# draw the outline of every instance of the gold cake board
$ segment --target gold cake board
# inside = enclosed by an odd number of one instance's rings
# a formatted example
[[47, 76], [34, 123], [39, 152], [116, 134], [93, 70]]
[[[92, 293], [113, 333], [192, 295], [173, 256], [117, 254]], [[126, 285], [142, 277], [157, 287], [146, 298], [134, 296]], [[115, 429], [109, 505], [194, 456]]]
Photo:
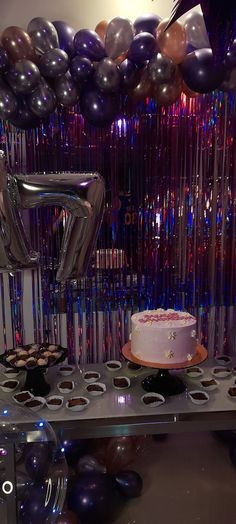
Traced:
[[167, 364], [163, 364], [155, 362], [155, 363], [142, 360], [139, 359], [131, 353], [131, 343], [130, 341], [124, 345], [122, 349], [122, 353], [125, 358], [132, 362], [140, 365], [146, 367], [157, 369], [164, 369], [168, 370], [175, 369], [182, 369], [190, 367], [199, 365], [200, 364], [207, 359], [207, 352], [206, 348], [199, 344], [198, 343], [196, 353], [191, 361], [187, 361], [180, 363], [175, 363], [171, 364], [171, 362]]

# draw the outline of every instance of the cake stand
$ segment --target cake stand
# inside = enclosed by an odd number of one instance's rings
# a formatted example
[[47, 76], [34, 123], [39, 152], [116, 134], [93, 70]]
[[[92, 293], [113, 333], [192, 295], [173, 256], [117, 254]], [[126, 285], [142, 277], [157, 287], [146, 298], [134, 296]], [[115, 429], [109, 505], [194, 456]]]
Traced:
[[196, 353], [192, 360], [180, 363], [170, 364], [164, 364], [147, 362], [139, 359], [131, 353], [131, 342], [128, 342], [122, 349], [122, 354], [127, 360], [145, 367], [157, 369], [158, 373], [147, 376], [142, 382], [142, 386], [145, 391], [159, 393], [166, 397], [179, 394], [185, 391], [186, 387], [183, 381], [177, 376], [170, 374], [169, 370], [177, 370], [200, 365], [207, 357], [207, 350], [201, 345], [198, 343]]
[[[43, 397], [48, 395], [50, 391], [51, 387], [45, 379], [45, 374], [47, 369], [59, 364], [63, 362], [67, 356], [67, 349], [57, 345], [58, 349], [63, 354], [51, 365], [37, 366], [31, 369], [30, 369], [25, 366], [18, 368], [6, 361], [7, 356], [9, 356], [10, 352], [15, 350], [8, 350], [6, 354], [1, 355], [0, 359], [0, 363], [4, 365], [5, 368], [17, 369], [19, 371], [26, 371], [26, 378], [24, 383], [22, 387], [21, 386], [21, 391], [29, 391], [35, 396], [41, 396]], [[28, 348], [29, 345], [25, 346], [22, 346], [22, 349]], [[45, 350], [47, 349], [45, 346]], [[44, 346], [44, 344], [41, 345]]]

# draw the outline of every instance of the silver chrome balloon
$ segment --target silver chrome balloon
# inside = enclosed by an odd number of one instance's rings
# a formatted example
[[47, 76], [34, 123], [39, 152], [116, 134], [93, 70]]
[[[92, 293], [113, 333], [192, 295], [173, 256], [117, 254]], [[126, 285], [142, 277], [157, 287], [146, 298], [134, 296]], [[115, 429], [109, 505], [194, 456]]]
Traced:
[[[37, 261], [37, 255], [31, 251], [24, 233], [23, 225], [18, 210], [20, 208], [25, 209], [49, 206], [60, 206], [66, 209], [70, 214], [67, 221], [62, 241], [62, 247], [59, 260], [59, 267], [56, 278], [59, 282], [71, 278], [77, 278], [85, 275], [102, 220], [104, 204], [104, 182], [98, 173], [65, 173], [42, 175], [23, 175], [11, 176], [1, 169], [1, 188], [0, 196], [1, 200], [0, 259], [0, 267], [7, 269], [26, 267]], [[10, 264], [12, 259], [15, 264]]]
[[17, 207], [15, 198], [17, 194], [16, 178], [7, 174], [6, 168], [5, 157], [3, 151], [0, 151], [0, 268], [7, 270], [13, 270], [35, 266], [38, 260], [38, 255], [30, 248], [24, 231], [24, 227]]
[[59, 48], [59, 42], [58, 35], [56, 29], [52, 23], [48, 20], [42, 17], [36, 17], [30, 21], [27, 28], [27, 32], [30, 36], [33, 44], [36, 50], [40, 55], [55, 48]]
[[130, 20], [119, 17], [116, 17], [110, 21], [107, 27], [105, 41], [105, 47], [106, 53], [110, 59], [115, 59], [122, 54], [127, 52], [133, 40], [134, 36], [134, 29], [132, 24]]

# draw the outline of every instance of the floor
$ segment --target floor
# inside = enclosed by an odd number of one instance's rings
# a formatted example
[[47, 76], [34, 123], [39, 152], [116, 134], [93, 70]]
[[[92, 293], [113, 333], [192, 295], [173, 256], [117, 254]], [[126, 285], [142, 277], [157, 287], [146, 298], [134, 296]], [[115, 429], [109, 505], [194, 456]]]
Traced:
[[130, 500], [115, 524], [236, 524], [236, 468], [230, 463], [227, 446], [216, 439], [214, 435], [207, 433], [183, 434], [169, 435], [165, 441], [151, 441], [147, 451], [132, 464], [132, 468], [138, 471], [143, 476], [144, 486], [142, 497]]

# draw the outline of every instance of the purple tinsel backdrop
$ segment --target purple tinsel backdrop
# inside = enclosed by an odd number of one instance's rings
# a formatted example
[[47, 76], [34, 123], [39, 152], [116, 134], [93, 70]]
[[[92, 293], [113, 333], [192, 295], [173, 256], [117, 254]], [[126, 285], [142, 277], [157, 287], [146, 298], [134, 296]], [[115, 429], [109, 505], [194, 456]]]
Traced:
[[[60, 209], [33, 210], [22, 215], [33, 246], [41, 252], [42, 269], [0, 276], [1, 321], [4, 327], [0, 342], [3, 347], [45, 339], [68, 344], [71, 362], [77, 356], [82, 363], [117, 357], [121, 347], [128, 339], [131, 314], [134, 310], [161, 307], [185, 308], [198, 317], [198, 336], [208, 347], [209, 353], [235, 352], [235, 312], [236, 287], [235, 264], [236, 198], [235, 97], [218, 92], [209, 95], [189, 99], [182, 95], [181, 101], [168, 108], [157, 109], [152, 101], [148, 99], [134, 108], [124, 106], [124, 117], [118, 120], [108, 129], [96, 129], [89, 126], [77, 111], [56, 113], [47, 124], [36, 130], [20, 132], [4, 123], [0, 129], [1, 147], [6, 151], [9, 165], [13, 173], [68, 171], [97, 171], [104, 176], [106, 183], [106, 208], [97, 248], [88, 276], [80, 281], [70, 281], [65, 286], [54, 281], [65, 217]], [[111, 249], [111, 256], [104, 262], [104, 249]]]

